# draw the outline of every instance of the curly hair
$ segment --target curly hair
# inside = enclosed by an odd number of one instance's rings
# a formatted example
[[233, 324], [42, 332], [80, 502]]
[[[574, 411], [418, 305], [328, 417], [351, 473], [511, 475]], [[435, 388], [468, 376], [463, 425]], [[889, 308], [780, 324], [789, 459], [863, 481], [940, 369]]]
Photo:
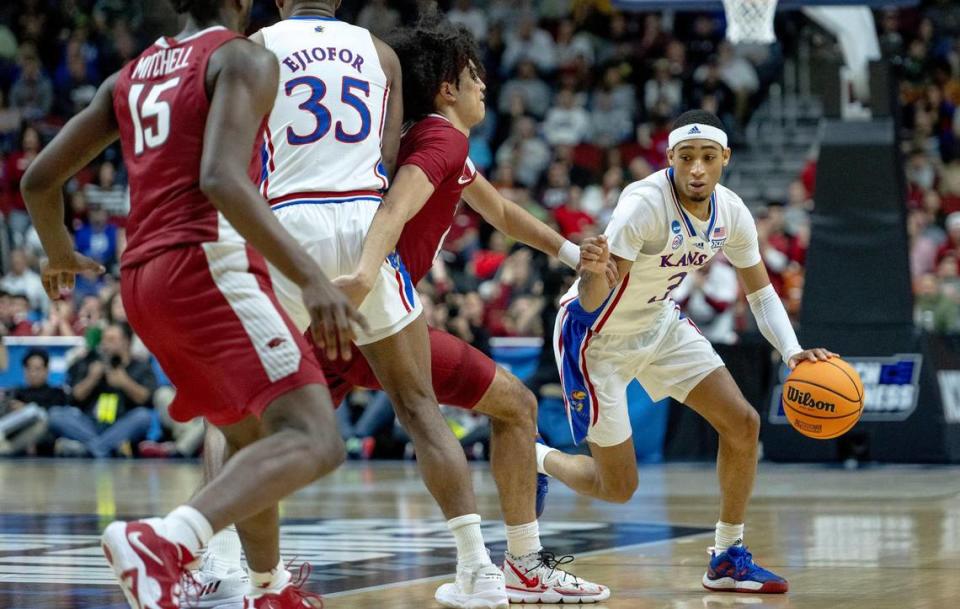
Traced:
[[432, 16], [421, 20], [415, 27], [400, 30], [387, 40], [399, 57], [403, 76], [404, 120], [409, 121], [419, 120], [435, 111], [434, 100], [444, 82], [453, 83], [458, 87], [460, 72], [472, 64], [475, 76], [483, 78], [483, 69], [476, 42], [468, 30], [462, 26], [440, 21]]
[[180, 14], [188, 13], [198, 21], [209, 21], [216, 18], [220, 8], [221, 0], [171, 0], [175, 11]]

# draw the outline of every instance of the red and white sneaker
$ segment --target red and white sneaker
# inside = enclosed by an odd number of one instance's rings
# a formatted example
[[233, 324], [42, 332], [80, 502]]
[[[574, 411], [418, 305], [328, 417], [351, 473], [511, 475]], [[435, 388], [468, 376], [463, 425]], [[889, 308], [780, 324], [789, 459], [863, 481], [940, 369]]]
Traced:
[[255, 595], [249, 593], [244, 597], [243, 609], [323, 609], [323, 601], [320, 595], [309, 592], [302, 589], [310, 575], [311, 568], [309, 563], [302, 563], [296, 579], [291, 578], [289, 582], [278, 590], [273, 590]]
[[600, 603], [610, 597], [610, 591], [607, 587], [589, 582], [559, 568], [559, 566], [573, 561], [573, 556], [565, 556], [558, 559], [553, 553], [542, 551], [517, 558], [506, 553], [503, 569], [506, 580], [506, 589], [511, 603], [576, 604]]
[[177, 609], [181, 607], [180, 596], [183, 590], [184, 581], [190, 582], [188, 566], [196, 560], [187, 549], [165, 537], [161, 518], [129, 522], [115, 521], [106, 528], [101, 538], [102, 551], [110, 564], [131, 608], [136, 609]]

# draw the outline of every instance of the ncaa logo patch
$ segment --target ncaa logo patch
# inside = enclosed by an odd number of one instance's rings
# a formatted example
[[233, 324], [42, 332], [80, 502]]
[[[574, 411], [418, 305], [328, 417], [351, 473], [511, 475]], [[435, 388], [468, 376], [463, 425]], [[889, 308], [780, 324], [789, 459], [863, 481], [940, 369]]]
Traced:
[[672, 244], [672, 249], [675, 250], [679, 248], [682, 245], [683, 241], [682, 235], [677, 234], [674, 238]]
[[679, 234], [681, 231], [681, 226], [679, 221], [678, 220], [674, 220], [671, 224], [671, 231], [675, 234]]

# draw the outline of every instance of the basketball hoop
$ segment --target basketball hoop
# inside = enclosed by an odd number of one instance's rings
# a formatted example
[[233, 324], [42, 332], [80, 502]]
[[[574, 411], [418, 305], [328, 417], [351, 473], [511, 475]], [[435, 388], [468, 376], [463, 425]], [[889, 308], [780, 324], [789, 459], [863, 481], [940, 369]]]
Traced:
[[775, 42], [776, 38], [774, 30], [774, 18], [777, 6], [777, 0], [723, 0], [727, 23], [726, 37], [731, 43], [768, 44]]

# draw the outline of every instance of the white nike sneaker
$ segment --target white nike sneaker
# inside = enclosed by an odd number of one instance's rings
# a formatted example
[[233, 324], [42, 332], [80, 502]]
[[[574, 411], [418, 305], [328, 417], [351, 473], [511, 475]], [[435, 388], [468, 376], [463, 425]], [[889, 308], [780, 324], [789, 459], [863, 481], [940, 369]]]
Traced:
[[441, 606], [453, 609], [507, 609], [509, 605], [503, 572], [494, 565], [491, 564], [472, 569], [458, 569], [455, 582], [443, 584], [435, 593], [435, 599]]
[[242, 609], [244, 595], [249, 589], [250, 581], [248, 573], [242, 568], [230, 568], [225, 566], [208, 552], [203, 554], [200, 567], [193, 575], [197, 585], [197, 592], [193, 595], [196, 597], [189, 606], [199, 609]]
[[505, 577], [507, 593], [512, 603], [577, 604], [596, 603], [606, 600], [610, 595], [609, 588], [586, 581], [559, 568], [559, 566], [573, 561], [573, 556], [567, 556], [557, 559], [553, 553], [542, 551], [517, 558], [506, 552], [503, 569]]

